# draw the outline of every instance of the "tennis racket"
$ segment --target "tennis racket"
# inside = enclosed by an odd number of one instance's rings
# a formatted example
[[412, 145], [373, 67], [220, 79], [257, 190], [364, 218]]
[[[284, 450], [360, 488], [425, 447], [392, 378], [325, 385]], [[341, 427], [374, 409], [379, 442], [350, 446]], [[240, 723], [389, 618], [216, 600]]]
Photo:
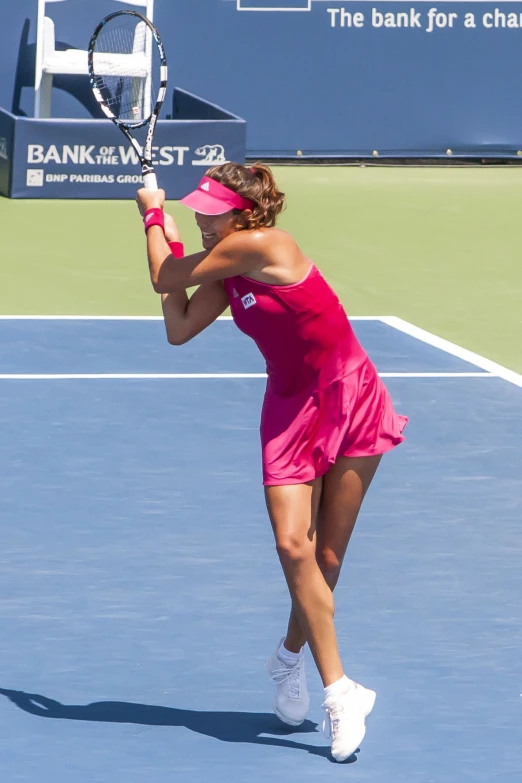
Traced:
[[[156, 28], [146, 17], [134, 11], [123, 10], [112, 13], [104, 18], [97, 26], [90, 40], [88, 50], [88, 67], [91, 86], [95, 97], [105, 115], [116, 124], [135, 149], [141, 165], [144, 187], [149, 190], [158, 190], [157, 181], [152, 162], [152, 145], [156, 123], [165, 97], [167, 84], [167, 63], [163, 44]], [[147, 126], [147, 130], [143, 146], [131, 132]]]

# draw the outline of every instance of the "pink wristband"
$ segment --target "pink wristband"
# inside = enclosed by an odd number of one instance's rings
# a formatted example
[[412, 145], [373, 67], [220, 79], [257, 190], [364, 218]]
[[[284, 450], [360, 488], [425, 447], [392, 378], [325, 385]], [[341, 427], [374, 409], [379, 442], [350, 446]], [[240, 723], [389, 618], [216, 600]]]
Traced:
[[184, 246], [182, 242], [177, 241], [168, 242], [169, 247], [172, 254], [175, 258], [184, 258]]
[[164, 231], [164, 214], [162, 209], [158, 208], [151, 208], [145, 212], [143, 217], [145, 232], [153, 225], [159, 225]]

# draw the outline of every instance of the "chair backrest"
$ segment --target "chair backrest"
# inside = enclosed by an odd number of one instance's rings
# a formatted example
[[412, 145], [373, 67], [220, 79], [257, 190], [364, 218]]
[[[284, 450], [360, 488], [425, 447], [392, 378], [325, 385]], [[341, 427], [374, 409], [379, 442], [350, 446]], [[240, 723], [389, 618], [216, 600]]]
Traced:
[[[44, 48], [44, 38], [46, 34], [44, 22], [45, 14], [45, 8], [47, 4], [62, 2], [67, 2], [67, 0], [38, 0], [37, 15], [36, 38], [36, 68], [37, 72], [41, 71]], [[122, 3], [133, 6], [138, 6], [144, 9], [146, 17], [152, 22], [153, 20], [154, 0], [115, 0], [115, 2]], [[111, 12], [109, 7], [107, 13]]]
[[115, 0], [116, 2], [125, 3], [128, 5], [139, 6], [145, 8], [145, 16], [153, 23], [153, 16], [154, 0]]
[[[53, 3], [59, 3], [67, 2], [67, 0], [37, 0], [36, 48], [35, 59], [35, 106], [40, 105], [40, 91], [42, 76], [44, 56], [44, 52], [51, 53], [54, 49], [55, 45], [54, 34], [54, 24], [49, 16], [47, 24], [45, 23], [46, 13], [46, 5]], [[115, 2], [124, 4], [128, 6], [137, 6], [141, 8], [147, 18], [153, 22], [154, 0], [114, 0]], [[107, 14], [114, 10], [114, 6], [112, 0], [107, 0]], [[35, 116], [39, 116], [37, 109], [35, 108]], [[88, 36], [85, 44], [86, 46], [88, 41]]]
[[[114, 0], [114, 2], [124, 3], [125, 5], [138, 6], [145, 10], [145, 15], [152, 23], [153, 19], [154, 0]], [[67, 2], [67, 0], [38, 0], [38, 12], [37, 29], [43, 24], [43, 20], [45, 13], [45, 5], [47, 4], [61, 2]]]

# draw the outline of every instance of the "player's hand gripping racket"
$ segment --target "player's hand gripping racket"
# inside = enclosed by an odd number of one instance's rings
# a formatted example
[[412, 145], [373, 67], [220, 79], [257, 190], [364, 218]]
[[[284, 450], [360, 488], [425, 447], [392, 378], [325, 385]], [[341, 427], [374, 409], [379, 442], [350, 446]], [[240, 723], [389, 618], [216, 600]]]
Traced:
[[[147, 18], [134, 11], [117, 11], [104, 18], [97, 26], [91, 38], [88, 49], [88, 66], [91, 85], [95, 97], [105, 115], [115, 123], [134, 147], [141, 164], [144, 186], [148, 190], [158, 190], [156, 177], [152, 163], [152, 144], [156, 122], [166, 94], [167, 78], [167, 66], [164, 47], [157, 30]], [[143, 147], [134, 137], [131, 131], [148, 126]]]

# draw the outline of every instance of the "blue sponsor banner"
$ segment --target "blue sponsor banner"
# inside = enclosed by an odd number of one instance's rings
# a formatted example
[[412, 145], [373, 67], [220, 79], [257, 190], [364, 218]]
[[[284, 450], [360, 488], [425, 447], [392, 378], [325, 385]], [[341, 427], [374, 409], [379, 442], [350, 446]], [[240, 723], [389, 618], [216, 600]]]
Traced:
[[[11, 188], [1, 187], [1, 192], [14, 198], [68, 198], [118, 199], [135, 198], [136, 189], [141, 186], [141, 170], [135, 150], [110, 120], [40, 120], [16, 118], [13, 150], [8, 159], [11, 172]], [[208, 167], [229, 161], [244, 162], [246, 129], [244, 121], [237, 119], [217, 120], [161, 120], [157, 123], [153, 148], [153, 158], [159, 186], [166, 190], [168, 198], [179, 199], [196, 186]], [[15, 119], [6, 112], [0, 111], [0, 129], [4, 127], [4, 117]]]
[[[200, 0], [196, 3], [173, 3], [179, 12], [182, 4], [186, 29], [197, 28], [200, 41], [196, 57], [188, 51], [195, 41], [181, 41], [177, 54], [180, 64], [177, 76], [188, 89], [207, 95], [241, 114], [248, 123], [247, 150], [249, 156], [291, 157], [394, 156], [412, 157], [465, 156], [515, 156], [522, 147], [522, 101], [516, 100], [522, 38], [522, 2], [365, 2], [361, 0], [312, 0], [307, 4], [292, 0], [273, 12], [277, 2]], [[223, 51], [232, 46], [237, 67], [232, 81], [224, 76], [231, 69], [225, 58], [215, 57], [203, 43], [218, 40]]]
[[[155, 0], [154, 19], [164, 40], [169, 64], [170, 88], [175, 84], [231, 110], [248, 122], [247, 151], [248, 157], [349, 157], [372, 156], [435, 157], [452, 155], [482, 157], [522, 157], [522, 101], [518, 101], [522, 20], [522, 2], [410, 0]], [[34, 42], [36, 38], [36, 0], [20, 0], [9, 7], [9, 24], [0, 28], [0, 105], [31, 116], [34, 97]], [[55, 20], [57, 46], [85, 49], [96, 19], [113, 9], [126, 7], [112, 0], [70, 0], [46, 4], [46, 13]], [[52, 100], [53, 116], [89, 119], [88, 86], [57, 75]]]

